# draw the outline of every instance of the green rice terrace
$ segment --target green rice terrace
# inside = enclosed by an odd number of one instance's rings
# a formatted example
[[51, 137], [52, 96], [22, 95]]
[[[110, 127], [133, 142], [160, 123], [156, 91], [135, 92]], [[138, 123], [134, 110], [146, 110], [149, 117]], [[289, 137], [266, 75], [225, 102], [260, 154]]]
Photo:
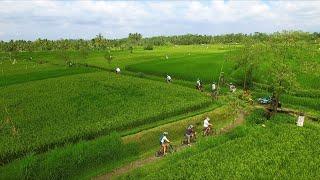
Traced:
[[[308, 38], [301, 32], [285, 32], [266, 35], [265, 39], [258, 39], [253, 35], [244, 36], [240, 42], [237, 38], [228, 42], [203, 42], [200, 35], [193, 38], [186, 36], [143, 38], [137, 42], [130, 44], [130, 36], [126, 39], [104, 41], [100, 35], [91, 41], [79, 40], [64, 40], [51, 41], [45, 40], [41, 43], [17, 41], [0, 42], [0, 179], [320, 179], [320, 48], [319, 39], [307, 33]], [[159, 139], [162, 132], [168, 132], [167, 136], [176, 151], [160, 157], [155, 157], [155, 153], [160, 149]], [[182, 145], [186, 129], [189, 125], [193, 125], [197, 135], [196, 141], [188, 145]], [[213, 134], [203, 137], [203, 122], [207, 117], [211, 119]], [[305, 117], [303, 127], [297, 127], [297, 117]], [[201, 80], [202, 88], [196, 89], [196, 80]], [[231, 92], [229, 83], [236, 85], [236, 92]], [[218, 85], [213, 94], [212, 83]], [[171, 77], [171, 81], [167, 80], [167, 75]], [[262, 97], [266, 102], [258, 101]], [[116, 67], [122, 71], [116, 72]], [[268, 101], [268, 96], [274, 96]]]

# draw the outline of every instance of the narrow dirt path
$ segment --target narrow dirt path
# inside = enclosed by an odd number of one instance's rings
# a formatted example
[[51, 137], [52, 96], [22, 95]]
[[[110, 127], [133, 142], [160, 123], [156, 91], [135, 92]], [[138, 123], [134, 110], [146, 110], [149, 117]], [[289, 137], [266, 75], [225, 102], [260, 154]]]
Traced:
[[[113, 171], [103, 175], [96, 177], [95, 177], [91, 179], [100, 180], [106, 180], [122, 175], [131, 171], [138, 168], [157, 161], [163, 158], [159, 157], [151, 156], [144, 159], [140, 159], [132, 162], [129, 164], [114, 170]], [[238, 116], [234, 121], [233, 123], [221, 129], [217, 135], [223, 134], [230, 131], [237, 126], [242, 124], [244, 121], [244, 112], [241, 111], [238, 115]], [[177, 153], [178, 152], [183, 149], [189, 147], [187, 146], [180, 146], [176, 148]]]

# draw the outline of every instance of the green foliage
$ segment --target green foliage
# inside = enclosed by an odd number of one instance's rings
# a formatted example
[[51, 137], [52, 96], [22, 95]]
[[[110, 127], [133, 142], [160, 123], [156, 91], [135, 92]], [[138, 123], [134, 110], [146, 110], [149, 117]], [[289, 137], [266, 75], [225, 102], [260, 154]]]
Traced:
[[122, 49], [125, 44], [129, 43], [135, 46], [142, 44], [150, 44], [158, 46], [165, 45], [180, 45], [221, 44], [236, 45], [244, 43], [248, 41], [257, 42], [268, 42], [272, 38], [278, 42], [282, 42], [287, 39], [297, 42], [319, 43], [320, 33], [317, 32], [313, 33], [297, 31], [285, 31], [269, 34], [257, 32], [250, 34], [237, 33], [218, 35], [210, 36], [212, 35], [202, 35], [192, 34], [169, 36], [159, 36], [144, 38], [138, 33], [130, 33], [128, 38], [116, 39], [107, 39], [100, 34], [90, 40], [76, 39], [60, 39], [58, 40], [38, 39], [34, 41], [17, 40], [8, 42], [0, 41], [0, 52], [27, 51], [46, 51], [59, 50], [64, 47], [67, 50], [80, 50], [82, 46], [92, 50], [104, 51], [109, 47], [113, 47]]
[[88, 57], [90, 52], [89, 52], [88, 48], [84, 47], [82, 47], [81, 49], [80, 47], [79, 54], [80, 56], [83, 61], [85, 61]]
[[110, 65], [113, 58], [110, 50], [107, 50], [104, 56], [104, 57], [108, 62]]
[[[74, 145], [69, 145], [63, 148], [57, 148], [39, 156], [32, 154], [8, 166], [9, 167], [0, 168], [0, 178], [2, 177], [20, 179], [65, 179], [80, 174], [84, 170], [95, 168], [102, 164], [107, 165], [112, 165], [114, 162], [135, 156], [139, 153], [137, 148], [134, 147], [137, 145], [132, 143], [128, 144], [124, 144], [118, 134], [113, 133], [107, 136], [93, 140], [95, 141], [81, 142]], [[7, 175], [11, 171], [15, 171], [15, 175], [11, 177]], [[15, 163], [19, 163], [19, 170], [15, 169]]]
[[148, 44], [144, 46], [144, 50], [153, 50], [153, 48], [154, 48], [152, 44]]
[[246, 119], [246, 121], [247, 123], [252, 125], [261, 124], [265, 123], [267, 121], [265, 111], [262, 109], [257, 109], [253, 111]]
[[257, 179], [307, 179], [320, 178], [317, 168], [317, 164], [320, 163], [320, 158], [315, 158], [320, 155], [316, 149], [319, 144], [315, 143], [319, 138], [319, 124], [308, 122], [307, 121], [304, 128], [296, 127], [295, 122], [295, 118], [287, 115], [276, 115], [270, 121], [266, 122], [266, 128], [260, 125], [239, 127], [234, 132], [218, 137], [211, 137], [202, 141], [196, 146], [184, 152], [178, 153], [168, 157], [160, 162], [141, 168], [135, 170], [119, 178], [120, 179]]
[[133, 53], [133, 47], [134, 46], [130, 45], [128, 47], [129, 52], [132, 53]]
[[72, 75], [77, 74], [88, 73], [97, 71], [98, 70], [92, 68], [86, 67], [81, 67], [67, 68], [59, 66], [55, 66], [47, 63], [41, 64], [24, 60], [18, 60], [16, 64], [12, 64], [10, 61], [4, 61], [1, 65], [0, 74], [1, 72], [0, 81], [0, 87], [16, 84], [32, 81], [58, 77]]
[[139, 33], [129, 33], [128, 37], [128, 41], [135, 46], [139, 44], [142, 38], [142, 35]]
[[[291, 107], [306, 111], [319, 112], [320, 93], [318, 80], [320, 76], [318, 69], [320, 57], [317, 45], [303, 43], [302, 35], [293, 35], [289, 33], [277, 35], [277, 39], [270, 44], [249, 47], [251, 54], [243, 54], [243, 67], [235, 69], [237, 61], [225, 61], [226, 57], [242, 51], [241, 47], [246, 45], [234, 45], [232, 53], [227, 52], [232, 45], [222, 45], [158, 46], [152, 51], [146, 51], [141, 47], [135, 47], [135, 52], [131, 54], [127, 51], [120, 51], [115, 44], [110, 51], [118, 60], [105, 63], [105, 53], [109, 46], [103, 46], [111, 42], [101, 37], [103, 44], [92, 47], [93, 43], [99, 44], [99, 38], [93, 42], [82, 42], [76, 46], [70, 41], [58, 42], [63, 44], [70, 59], [74, 61], [103, 69], [113, 69], [118, 66], [125, 71], [120, 77], [110, 73], [90, 73], [98, 70], [81, 67], [65, 68], [58, 51], [44, 51], [47, 46], [39, 52], [16, 52], [17, 62], [14, 66], [7, 55], [0, 54], [2, 73], [0, 79], [0, 150], [2, 159], [10, 160], [23, 156], [29, 152], [40, 152], [40, 155], [31, 155], [23, 162], [22, 170], [30, 170], [23, 175], [25, 179], [37, 177], [33, 172], [40, 172], [43, 166], [37, 165], [44, 163], [53, 170], [62, 174], [73, 174], [67, 168], [75, 166], [85, 169], [88, 167], [65, 161], [62, 166], [57, 159], [68, 158], [59, 153], [53, 153], [49, 160], [44, 161], [42, 157], [49, 149], [69, 143], [75, 143], [82, 139], [86, 140], [115, 131], [131, 132], [147, 125], [161, 123], [165, 119], [204, 107], [210, 103], [208, 98], [191, 89], [198, 76], [205, 84], [205, 89], [209, 90], [209, 83], [217, 82], [221, 67], [223, 66], [227, 82], [237, 82], [242, 86], [246, 69], [250, 70], [248, 78], [253, 84], [252, 92], [255, 98], [271, 95], [272, 89], [268, 84], [279, 81], [270, 77], [276, 59], [282, 58], [285, 70], [296, 75], [298, 83], [286, 83], [280, 99], [284, 107]], [[199, 143], [199, 148], [188, 149], [184, 156], [178, 156], [168, 163], [173, 169], [181, 166], [184, 171], [200, 172], [193, 174], [176, 172], [172, 173], [168, 168], [160, 172], [169, 173], [163, 178], [212, 178], [231, 179], [265, 177], [275, 178], [260, 169], [264, 168], [258, 162], [271, 169], [268, 173], [274, 174], [273, 169], [284, 169], [280, 175], [287, 173], [289, 168], [280, 166], [286, 163], [295, 171], [299, 171], [296, 166], [284, 151], [280, 151], [283, 159], [277, 153], [275, 149], [288, 149], [293, 151], [291, 145], [297, 147], [295, 143], [309, 139], [303, 147], [308, 160], [313, 163], [318, 163], [308, 154], [315, 146], [306, 147], [318, 138], [310, 129], [319, 130], [316, 126], [306, 124], [308, 133], [303, 129], [296, 130], [293, 125], [296, 119], [286, 116], [277, 115], [265, 122], [261, 111], [257, 111], [247, 119], [246, 126], [238, 127], [230, 134], [216, 138], [210, 138]], [[184, 44], [210, 41], [210, 37], [195, 37], [191, 35], [175, 37], [176, 39], [156, 38], [152, 39], [155, 43]], [[227, 87], [223, 87], [228, 98], [227, 104], [234, 108], [227, 109], [228, 115], [232, 115], [242, 107], [237, 94], [227, 94]], [[81, 43], [90, 49], [86, 58], [82, 58], [82, 51], [68, 51], [74, 47], [81, 48]], [[234, 42], [242, 37], [234, 35], [221, 37], [214, 41]], [[200, 173], [205, 164], [214, 163], [215, 167], [209, 170], [209, 175], [202, 175], [208, 172]], [[174, 78], [174, 83], [169, 85], [161, 82], [167, 73]], [[77, 160], [81, 165], [83, 153], [73, 148], [65, 154], [81, 154]], [[175, 137], [179, 137], [183, 132], [182, 128], [167, 127], [173, 132]], [[157, 142], [143, 146], [145, 142], [137, 142], [147, 150], [158, 147]], [[258, 66], [247, 66], [246, 62], [252, 62], [250, 58], [258, 56]], [[158, 174], [150, 173], [150, 177], [140, 170], [141, 178], [157, 178]], [[59, 178], [58, 173], [44, 171], [48, 177]], [[256, 33], [255, 38], [268, 39], [268, 35]], [[215, 119], [224, 121], [227, 117], [220, 113]], [[295, 45], [283, 45], [289, 39], [294, 39]], [[141, 138], [151, 143], [154, 137], [150, 136]], [[195, 170], [184, 165], [193, 162], [190, 166], [196, 166]], [[300, 156], [302, 165], [309, 163]], [[270, 161], [266, 162], [261, 156], [268, 156]], [[144, 37], [139, 44], [148, 44]], [[302, 173], [310, 174], [309, 166]], [[6, 170], [0, 172], [0, 177], [4, 174], [9, 175]], [[279, 51], [272, 52], [277, 46], [281, 46]], [[154, 131], [152, 135], [157, 136], [160, 131]], [[166, 53], [171, 57], [164, 61]], [[115, 165], [121, 159], [110, 162]], [[177, 86], [179, 81], [182, 85], [190, 88]], [[47, 62], [42, 64], [34, 63], [38, 61]], [[266, 128], [261, 127], [261, 123], [266, 124]], [[33, 60], [25, 61], [32, 56]], [[277, 68], [278, 73], [283, 66]], [[223, 104], [227, 101], [222, 98]], [[206, 155], [205, 151], [213, 156]], [[141, 77], [135, 78], [127, 75]], [[273, 149], [272, 145], [278, 146]], [[125, 39], [120, 43], [128, 41]]]
[[[224, 62], [224, 54], [216, 51], [218, 53], [206, 54], [198, 56], [190, 56], [174, 57], [167, 61], [157, 60], [139, 63], [127, 66], [126, 69], [131, 71], [138, 72], [143, 72], [149, 74], [165, 77], [166, 73], [172, 75], [174, 78], [186, 80], [194, 82], [199, 78], [206, 83], [212, 83], [212, 81], [218, 81], [218, 77], [220, 73], [220, 69]], [[225, 67], [225, 73], [229, 73], [231, 71], [232, 67], [229, 62], [226, 62]]]
[[[112, 73], [91, 73], [50, 79], [22, 84], [12, 85], [1, 89], [0, 101], [1, 107], [0, 116], [3, 120], [0, 135], [1, 146], [0, 147], [0, 156], [2, 162], [11, 160], [33, 150], [42, 152], [55, 145], [63, 144], [66, 142], [75, 142], [81, 139], [87, 139], [95, 137], [102, 134], [108, 134], [112, 131], [126, 131], [142, 125], [162, 120], [169, 117], [191, 111], [202, 107], [209, 104], [210, 100], [204, 95], [196, 92], [191, 89], [173, 85], [169, 86], [165, 83], [150, 81], [144, 79], [125, 76], [120, 77]], [[13, 125], [4, 120], [8, 118], [12, 120]], [[5, 113], [4, 108], [8, 108], [9, 114]], [[137, 108], [144, 110], [137, 112]]]
[[240, 77], [235, 77], [239, 80], [241, 80], [241, 82], [238, 81], [238, 84], [243, 84], [243, 88], [245, 89], [249, 89], [249, 87], [252, 87], [254, 79], [254, 71], [257, 70], [258, 66], [262, 59], [261, 56], [261, 50], [264, 46], [261, 44], [254, 44], [251, 42], [246, 42], [243, 46], [243, 47], [236, 51], [231, 53], [230, 60], [235, 62], [235, 69], [236, 71], [240, 71], [242, 76]]
[[66, 49], [62, 48], [62, 49], [58, 51], [59, 58], [60, 58], [68, 67], [69, 63], [71, 63], [71, 57], [69, 53], [68, 53]]

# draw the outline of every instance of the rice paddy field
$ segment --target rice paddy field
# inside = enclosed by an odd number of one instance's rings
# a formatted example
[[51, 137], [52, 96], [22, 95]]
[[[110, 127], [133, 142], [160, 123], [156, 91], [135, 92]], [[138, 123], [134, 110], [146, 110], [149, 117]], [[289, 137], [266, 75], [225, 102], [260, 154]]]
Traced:
[[68, 141], [89, 137], [93, 137], [97, 134], [108, 134], [113, 131], [117, 131], [128, 130], [143, 124], [150, 123], [175, 115], [198, 109], [210, 102], [204, 95], [195, 92], [188, 88], [149, 81], [137, 78], [115, 75], [108, 72], [99, 72], [68, 76], [13, 85], [1, 89], [1, 102], [3, 110], [0, 116], [4, 118], [2, 125], [1, 138], [2, 138], [1, 155], [1, 159], [6, 160], [22, 152], [28, 152]]
[[[217, 45], [177, 45], [159, 46], [151, 50], [144, 50], [141, 46], [132, 52], [115, 49], [111, 50], [112, 60], [107, 62], [104, 51], [90, 51], [85, 59], [78, 51], [68, 51], [67, 54], [74, 65], [69, 68], [59, 53], [54, 51], [42, 52], [20, 52], [15, 61], [8, 59], [2, 52], [0, 59], [0, 179], [88, 179], [111, 171], [135, 160], [152, 156], [158, 147], [158, 135], [163, 131], [171, 131], [173, 142], [179, 144], [186, 126], [191, 122], [197, 125], [197, 129], [201, 132], [202, 121], [205, 116], [210, 116], [216, 124], [217, 131], [235, 123], [236, 113], [246, 111], [245, 123], [226, 134], [200, 139], [195, 146], [188, 148], [155, 162], [116, 177], [122, 179], [249, 179], [257, 178], [302, 179], [319, 179], [319, 158], [318, 143], [320, 128], [319, 122], [307, 120], [304, 128], [295, 127], [296, 116], [279, 114], [269, 120], [263, 119], [263, 113], [239, 99], [242, 85], [238, 83], [239, 95], [227, 92], [227, 86], [223, 87], [221, 98], [213, 100], [209, 93], [210, 83], [218, 81], [219, 73], [223, 71], [227, 82], [239, 83], [240, 75], [235, 69], [235, 63], [227, 58], [242, 45]], [[320, 57], [308, 60], [295, 59], [288, 63], [297, 76], [297, 86], [280, 97], [283, 107], [305, 112], [316, 117], [320, 117], [320, 73], [319, 69]], [[254, 73], [254, 85], [251, 90], [252, 99], [270, 95], [265, 79], [269, 77], [268, 69], [272, 68], [269, 61], [265, 59]], [[205, 92], [199, 92], [194, 87], [195, 81], [199, 78], [204, 82]], [[165, 78], [168, 73], [173, 79], [173, 83], [166, 83]], [[121, 73], [116, 75], [113, 71], [117, 67], [121, 67]]]
[[174, 156], [171, 156], [160, 162], [136, 170], [118, 179], [219, 179], [291, 179], [316, 179], [320, 178], [319, 169], [319, 158], [320, 153], [318, 148], [319, 144], [315, 143], [319, 137], [319, 123], [307, 122], [304, 128], [296, 127], [294, 118], [286, 115], [279, 115], [265, 123], [265, 127], [255, 123], [257, 121], [261, 121], [261, 111], [255, 111], [252, 115], [247, 118], [247, 124], [237, 128], [232, 132], [222, 136], [215, 138], [206, 139], [197, 146], [186, 150]]

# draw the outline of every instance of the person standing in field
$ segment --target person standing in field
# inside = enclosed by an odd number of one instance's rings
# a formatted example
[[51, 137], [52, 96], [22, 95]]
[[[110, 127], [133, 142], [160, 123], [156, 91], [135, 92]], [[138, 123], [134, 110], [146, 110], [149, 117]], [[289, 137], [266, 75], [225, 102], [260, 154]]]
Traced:
[[203, 135], [205, 136], [209, 135], [209, 132], [210, 134], [212, 124], [208, 121], [210, 121], [210, 118], [208, 117], [206, 117], [204, 121], [203, 128], [204, 126], [203, 131], [204, 131]]
[[236, 90], [235, 84], [234, 86], [231, 82], [229, 85], [230, 92], [234, 93]]
[[213, 98], [214, 97], [217, 95], [217, 87], [215, 82], [213, 82], [211, 86]]
[[119, 74], [121, 70], [120, 69], [118, 66], [115, 70], [116, 73]]
[[171, 83], [172, 79], [171, 76], [167, 75], [166, 80], [167, 83]]
[[160, 143], [163, 153], [163, 155], [166, 155], [167, 149], [169, 145], [170, 141], [167, 137], [168, 133], [169, 132], [163, 132], [163, 133], [160, 138]]

